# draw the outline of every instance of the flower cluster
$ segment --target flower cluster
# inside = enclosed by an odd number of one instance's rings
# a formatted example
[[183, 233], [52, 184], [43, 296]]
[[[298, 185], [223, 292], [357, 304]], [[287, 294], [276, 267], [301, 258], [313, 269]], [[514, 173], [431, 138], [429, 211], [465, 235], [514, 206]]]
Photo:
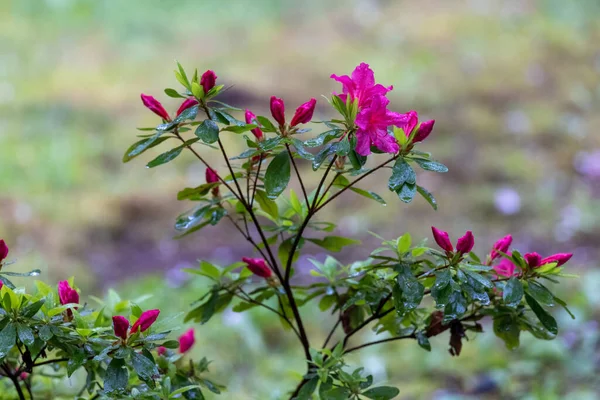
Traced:
[[129, 333], [127, 332], [130, 325], [129, 320], [122, 316], [113, 316], [113, 328], [115, 335], [125, 341], [129, 338], [128, 337], [139, 332], [144, 332], [152, 326], [157, 319], [160, 313], [159, 309], [153, 309], [142, 312], [129, 331]]
[[[304, 103], [297, 108], [289, 126], [293, 128], [300, 124], [305, 124], [311, 121], [316, 105], [316, 99], [312, 98], [309, 101]], [[282, 135], [285, 135], [287, 131], [285, 115], [285, 105], [283, 99], [272, 96], [270, 100], [270, 109], [273, 117], [279, 125]]]

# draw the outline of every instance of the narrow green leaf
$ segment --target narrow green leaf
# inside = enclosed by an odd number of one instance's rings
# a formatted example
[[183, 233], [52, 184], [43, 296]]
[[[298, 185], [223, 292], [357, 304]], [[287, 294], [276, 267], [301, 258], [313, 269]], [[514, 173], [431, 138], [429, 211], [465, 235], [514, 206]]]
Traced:
[[332, 252], [338, 252], [342, 250], [344, 246], [357, 245], [362, 243], [358, 240], [337, 236], [328, 236], [322, 239], [306, 238], [311, 242]]
[[288, 186], [290, 178], [290, 160], [287, 152], [281, 152], [275, 156], [267, 168], [264, 179], [266, 192], [269, 198], [273, 199], [278, 197], [285, 189]]
[[205, 120], [196, 128], [195, 133], [196, 136], [205, 143], [210, 144], [217, 142], [219, 138], [219, 128], [216, 122], [208, 119]]
[[534, 313], [545, 328], [550, 332], [555, 335], [558, 333], [558, 328], [557, 323], [553, 316], [548, 313], [533, 297], [526, 293], [525, 298], [527, 303], [531, 308]]

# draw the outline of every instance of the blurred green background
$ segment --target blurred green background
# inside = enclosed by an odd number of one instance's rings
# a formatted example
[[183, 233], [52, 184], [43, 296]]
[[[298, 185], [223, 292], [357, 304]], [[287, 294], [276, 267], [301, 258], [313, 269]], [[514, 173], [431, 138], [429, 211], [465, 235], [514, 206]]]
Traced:
[[[357, 64], [365, 60], [375, 71], [378, 82], [395, 85], [390, 97], [395, 111], [417, 110], [423, 118], [436, 118], [435, 132], [422, 147], [451, 168], [448, 174], [421, 173], [419, 179], [437, 198], [441, 208], [436, 213], [421, 199], [406, 207], [386, 190], [386, 178], [374, 179], [368, 185], [388, 199], [388, 207], [346, 194], [338, 206], [327, 209], [329, 219], [338, 220], [340, 233], [364, 239], [363, 246], [339, 255], [342, 261], [365, 258], [378, 242], [367, 234], [368, 229], [392, 239], [409, 230], [416, 237], [428, 237], [431, 224], [446, 229], [456, 238], [471, 227], [476, 235], [476, 249], [484, 254], [496, 239], [511, 232], [520, 251], [536, 250], [543, 255], [571, 250], [576, 254], [568, 269], [581, 276], [562, 289], [579, 319], [557, 314], [564, 327], [556, 341], [542, 343], [525, 338], [519, 352], [509, 353], [491, 332], [470, 339], [459, 359], [450, 357], [443, 337], [430, 355], [411, 342], [369, 348], [352, 360], [365, 365], [379, 383], [399, 385], [402, 398], [469, 398], [594, 399], [600, 389], [599, 273], [600, 246], [600, 3], [596, 0], [426, 0], [420, 1], [348, 0], [344, 1], [210, 0], [0, 0], [0, 237], [5, 238], [20, 269], [40, 268], [50, 283], [75, 274], [84, 294], [103, 294], [111, 286], [131, 297], [149, 292], [154, 296], [143, 305], [184, 312], [207, 286], [179, 271], [202, 258], [226, 265], [251, 251], [225, 223], [179, 241], [174, 241], [173, 219], [189, 206], [175, 201], [178, 189], [203, 183], [204, 169], [187, 156], [154, 170], [143, 167], [160, 149], [129, 164], [121, 164], [122, 153], [135, 139], [136, 127], [155, 125], [158, 119], [141, 105], [140, 92], [154, 95], [172, 112], [179, 104], [161, 91], [177, 85], [172, 72], [177, 58], [186, 68], [214, 69], [221, 83], [234, 86], [221, 100], [266, 114], [270, 94], [285, 98], [290, 110], [311, 97], [317, 97], [319, 117], [331, 115], [320, 95], [341, 89], [328, 75], [349, 74]], [[227, 313], [198, 328], [196, 353], [217, 360], [211, 369], [215, 379], [229, 386], [226, 399], [277, 399], [293, 385], [302, 369], [302, 356], [291, 334], [280, 330], [279, 322], [257, 310], [246, 314]], [[323, 337], [330, 321], [308, 308], [304, 311], [314, 337]], [[306, 254], [323, 259], [317, 248], [306, 247]], [[241, 143], [232, 135], [227, 145], [241, 150]]]

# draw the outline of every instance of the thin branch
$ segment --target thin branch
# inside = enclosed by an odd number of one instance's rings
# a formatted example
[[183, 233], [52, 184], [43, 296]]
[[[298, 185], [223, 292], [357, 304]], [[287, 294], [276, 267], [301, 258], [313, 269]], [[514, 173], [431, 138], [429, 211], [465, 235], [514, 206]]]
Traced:
[[322, 346], [323, 349], [326, 348], [326, 347], [331, 339], [335, 331], [340, 324], [341, 322], [341, 318], [338, 318], [336, 322], [333, 326], [328, 335]]
[[371, 342], [364, 343], [364, 344], [347, 349], [344, 353], [345, 354], [367, 347], [372, 346], [378, 344], [394, 341], [399, 340], [412, 338], [410, 339], [413, 339], [417, 337], [413, 334], [402, 336], [388, 338], [375, 341]]
[[242, 190], [236, 177], [231, 164], [221, 140], [219, 138], [218, 143], [230, 173], [240, 196], [240, 201], [244, 202], [245, 203]]
[[315, 212], [318, 211], [328, 204], [333, 200], [344, 192], [352, 187], [357, 183], [368, 176], [373, 173], [395, 160], [400, 156], [396, 155], [391, 158], [375, 167], [359, 177], [350, 183], [339, 191], [333, 195], [326, 201], [318, 207], [316, 208]]
[[263, 155], [261, 153], [259, 160], [257, 168], [256, 176], [253, 187], [252, 194], [250, 201], [250, 207], [252, 208], [254, 203], [254, 199], [256, 194], [258, 181], [259, 180], [262, 163], [263, 159]]
[[302, 179], [296, 164], [293, 154], [290, 149], [289, 144], [286, 143], [286, 148], [295, 171], [298, 179], [307, 205], [309, 204], [309, 202], [306, 190]]

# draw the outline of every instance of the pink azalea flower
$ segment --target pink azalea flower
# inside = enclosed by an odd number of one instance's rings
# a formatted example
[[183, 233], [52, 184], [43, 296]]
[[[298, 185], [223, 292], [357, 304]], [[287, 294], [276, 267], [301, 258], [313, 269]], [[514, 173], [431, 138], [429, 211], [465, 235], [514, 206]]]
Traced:
[[542, 258], [541, 257], [537, 252], [532, 252], [524, 255], [524, 259], [526, 260], [528, 265], [533, 268], [535, 268], [541, 265]]
[[371, 152], [370, 147], [372, 145], [384, 152], [391, 153], [395, 153], [399, 151], [399, 147], [394, 137], [388, 133], [387, 127], [393, 125], [400, 127], [406, 123], [407, 114], [401, 114], [391, 111], [386, 108], [390, 101], [382, 95], [375, 95], [372, 99], [370, 106], [362, 109], [356, 119], [356, 124], [358, 128], [356, 135], [357, 139], [357, 143], [356, 150], [359, 155], [368, 156]]
[[467, 231], [464, 236], [458, 239], [456, 247], [457, 251], [464, 254], [465, 253], [469, 253], [472, 249], [474, 246], [474, 237], [471, 231]]
[[370, 106], [374, 97], [378, 95], [384, 96], [393, 89], [393, 86], [385, 87], [383, 85], [375, 83], [374, 73], [367, 63], [361, 63], [352, 73], [351, 77], [347, 75], [339, 76], [332, 73], [331, 78], [343, 84], [343, 94], [338, 96], [344, 101], [346, 101], [348, 95], [350, 95], [351, 100], [358, 99], [358, 103], [359, 109]]
[[185, 110], [197, 104], [198, 104], [198, 102], [195, 98], [191, 97], [183, 101], [176, 113], [176, 116], [178, 116]]
[[160, 356], [164, 355], [166, 353], [167, 349], [163, 346], [159, 346], [157, 349], [157, 354]]
[[181, 354], [185, 353], [190, 350], [193, 345], [194, 345], [195, 341], [194, 333], [195, 333], [193, 328], [191, 328], [182, 335], [180, 336], [179, 341], [179, 350]]
[[493, 260], [502, 256], [499, 252], [506, 253], [512, 243], [513, 239], [511, 235], [510, 234], [500, 239], [493, 245], [493, 249], [489, 257]]
[[559, 267], [561, 266], [570, 260], [573, 255], [572, 253], [559, 253], [545, 258], [541, 260], [540, 265], [548, 264], [550, 263], [557, 262], [557, 266]]
[[271, 277], [272, 273], [271, 269], [267, 265], [264, 259], [258, 258], [254, 258], [242, 257], [242, 261], [246, 263], [248, 268], [253, 273], [258, 276], [266, 279]]
[[215, 86], [217, 78], [216, 74], [211, 70], [207, 70], [207, 71], [203, 73], [200, 79], [200, 84], [203, 88], [205, 94], [207, 93]]
[[143, 94], [141, 94], [141, 98], [144, 105], [150, 110], [160, 117], [165, 120], [170, 121], [170, 117], [168, 113], [164, 108], [161, 103], [152, 96]]
[[58, 285], [58, 291], [60, 302], [63, 305], [73, 303], [79, 303], [79, 296], [78, 292], [74, 289], [70, 287], [69, 283], [65, 280], [66, 281], [60, 281]]
[[433, 233], [434, 239], [440, 248], [441, 248], [447, 252], [453, 252], [454, 250], [451, 240], [450, 240], [448, 232], [444, 231], [443, 231], [432, 226], [431, 228]]
[[127, 331], [129, 328], [129, 322], [125, 317], [121, 316], [114, 316], [112, 317], [113, 323], [113, 328], [115, 335], [115, 336], [119, 337], [124, 340], [126, 340], [128, 335]]
[[304, 103], [297, 108], [290, 124], [292, 127], [297, 125], [301, 123], [305, 124], [309, 122], [312, 118], [315, 109], [316, 103], [316, 99], [312, 98], [309, 101]]
[[148, 310], [143, 312], [138, 319], [134, 324], [130, 330], [130, 334], [135, 334], [138, 330], [143, 332], [150, 328], [156, 320], [161, 310], [155, 309], [153, 310]]
[[9, 249], [4, 240], [0, 240], [0, 262], [2, 262], [8, 256], [9, 250]]
[[[245, 111], [245, 118], [246, 124], [257, 124], [256, 117], [256, 115], [249, 110], [247, 108]], [[264, 135], [261, 129], [257, 127], [257, 128], [252, 129], [251, 132], [253, 133], [257, 140], [262, 141]]]
[[519, 270], [515, 264], [509, 259], [503, 258], [498, 264], [493, 267], [498, 276], [510, 277], [519, 275]]

